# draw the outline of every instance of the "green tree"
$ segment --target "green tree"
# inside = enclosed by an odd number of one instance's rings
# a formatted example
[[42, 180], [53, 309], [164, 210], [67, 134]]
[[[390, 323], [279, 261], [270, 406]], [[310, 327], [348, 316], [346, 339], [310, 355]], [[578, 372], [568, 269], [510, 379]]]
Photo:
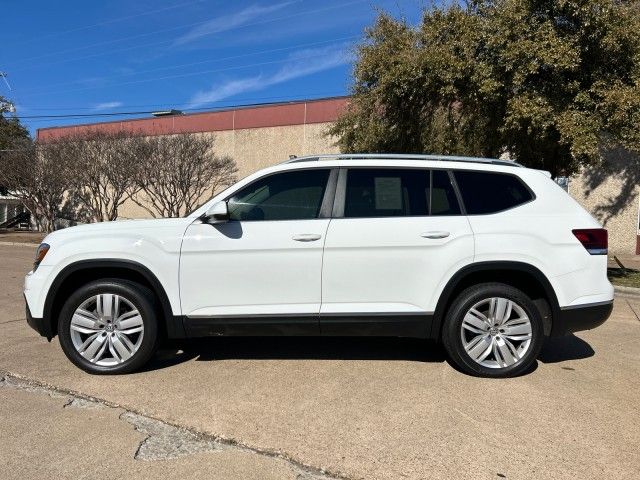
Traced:
[[22, 125], [17, 117], [8, 117], [4, 116], [9, 112], [9, 106], [11, 103], [4, 97], [0, 96], [0, 150], [7, 150], [12, 148], [17, 143], [21, 144], [26, 141], [32, 140], [27, 129]]
[[[10, 155], [12, 150], [27, 148], [31, 147], [31, 138], [27, 129], [22, 125], [17, 117], [4, 117], [9, 111], [10, 101], [4, 97], [0, 95], [0, 162], [4, 156]], [[0, 184], [0, 194], [7, 194], [6, 187]]]
[[554, 176], [561, 172], [574, 173], [583, 165], [597, 165], [608, 150], [623, 148], [637, 157], [640, 145], [640, 2], [616, 0], [479, 0], [464, 4], [428, 8], [416, 27], [381, 13], [357, 50], [351, 106], [330, 130], [344, 152], [390, 152], [460, 154], [495, 157], [507, 152], [516, 160], [526, 165], [551, 171]]

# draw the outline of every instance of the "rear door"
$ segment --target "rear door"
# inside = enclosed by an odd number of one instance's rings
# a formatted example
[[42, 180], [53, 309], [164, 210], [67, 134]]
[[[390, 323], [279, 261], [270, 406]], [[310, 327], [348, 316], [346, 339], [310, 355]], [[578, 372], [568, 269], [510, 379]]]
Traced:
[[340, 170], [332, 220], [329, 225], [324, 251], [322, 279], [321, 329], [323, 334], [363, 334], [426, 336], [430, 328], [430, 321], [443, 281], [462, 266], [472, 261], [474, 252], [473, 236], [468, 220], [462, 213], [451, 176], [448, 171], [411, 168], [350, 168]]

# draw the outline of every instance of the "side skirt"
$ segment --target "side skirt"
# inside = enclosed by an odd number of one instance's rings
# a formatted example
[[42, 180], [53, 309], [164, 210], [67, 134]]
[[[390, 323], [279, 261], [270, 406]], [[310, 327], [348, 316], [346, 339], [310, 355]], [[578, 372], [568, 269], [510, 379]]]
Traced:
[[427, 313], [423, 314], [405, 313], [364, 313], [360, 314], [323, 314], [320, 318], [321, 335], [326, 336], [383, 336], [427, 338], [431, 329], [433, 314]]
[[431, 329], [433, 318], [432, 313], [418, 314], [395, 313], [373, 314], [354, 314], [268, 315], [204, 317], [184, 317], [183, 322], [187, 337], [224, 336], [385, 336], [427, 338]]
[[187, 337], [226, 336], [316, 336], [320, 334], [319, 319], [318, 314], [308, 315], [266, 315], [244, 316], [192, 317], [184, 317], [183, 321]]

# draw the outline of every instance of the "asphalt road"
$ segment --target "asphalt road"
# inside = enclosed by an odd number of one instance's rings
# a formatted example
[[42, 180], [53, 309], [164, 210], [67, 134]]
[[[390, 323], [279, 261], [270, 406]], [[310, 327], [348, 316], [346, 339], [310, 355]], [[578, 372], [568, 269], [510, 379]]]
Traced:
[[62, 353], [56, 339], [49, 344], [28, 327], [24, 319], [21, 291], [22, 278], [33, 258], [32, 248], [0, 246], [0, 375], [6, 378], [0, 384], [0, 470], [3, 478], [85, 478], [144, 478], [152, 473], [193, 478], [210, 477], [220, 479], [273, 478], [320, 479], [336, 477], [352, 479], [417, 479], [430, 478], [509, 479], [637, 478], [640, 466], [640, 298], [617, 298], [612, 318], [599, 329], [548, 342], [535, 369], [527, 375], [507, 380], [472, 379], [449, 366], [440, 347], [422, 341], [395, 339], [282, 339], [216, 338], [162, 350], [144, 372], [125, 376], [91, 376], [73, 367]]

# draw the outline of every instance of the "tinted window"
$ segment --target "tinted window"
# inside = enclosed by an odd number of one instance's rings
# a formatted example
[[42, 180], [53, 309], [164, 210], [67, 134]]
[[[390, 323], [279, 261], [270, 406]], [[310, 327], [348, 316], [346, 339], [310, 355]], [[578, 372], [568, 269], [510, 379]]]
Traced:
[[313, 219], [318, 217], [329, 175], [329, 169], [315, 169], [282, 173], [268, 176], [253, 183], [238, 192], [228, 200], [230, 220], [280, 220]]
[[461, 213], [458, 201], [448, 172], [439, 170], [433, 170], [432, 175], [431, 204], [431, 215], [458, 215]]
[[465, 207], [468, 214], [483, 214], [492, 213], [509, 209], [527, 202], [533, 198], [531, 193], [521, 181], [513, 175], [483, 172], [461, 171], [455, 171], [455, 178], [460, 190]]
[[429, 172], [425, 170], [413, 169], [349, 169], [347, 177], [346, 195], [344, 217], [363, 217], [412, 216], [428, 215]]

